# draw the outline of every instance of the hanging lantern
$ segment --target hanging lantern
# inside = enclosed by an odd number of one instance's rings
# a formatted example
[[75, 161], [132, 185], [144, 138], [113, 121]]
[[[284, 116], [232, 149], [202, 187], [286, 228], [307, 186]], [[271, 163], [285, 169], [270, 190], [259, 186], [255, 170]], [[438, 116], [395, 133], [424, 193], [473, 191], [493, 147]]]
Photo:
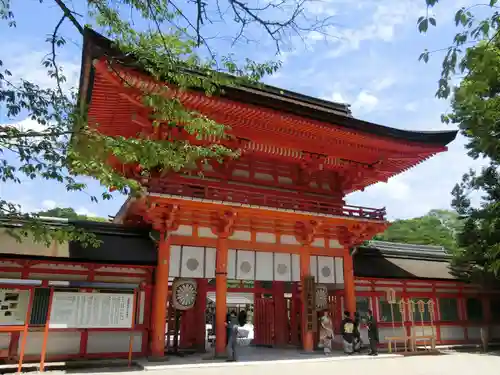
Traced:
[[417, 303], [418, 307], [420, 313], [424, 313], [425, 311], [425, 302], [423, 300], [419, 300]]

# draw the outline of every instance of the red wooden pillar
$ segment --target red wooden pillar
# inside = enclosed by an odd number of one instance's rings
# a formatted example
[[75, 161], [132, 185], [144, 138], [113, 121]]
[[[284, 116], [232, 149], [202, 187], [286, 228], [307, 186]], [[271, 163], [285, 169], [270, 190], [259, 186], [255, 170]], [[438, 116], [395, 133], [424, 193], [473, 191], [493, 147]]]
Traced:
[[228, 238], [231, 234], [236, 215], [233, 211], [226, 211], [217, 218], [217, 222], [213, 230], [218, 235], [216, 253], [216, 273], [215, 277], [216, 281], [216, 309], [215, 313], [216, 317], [216, 339], [215, 352], [216, 356], [225, 356], [226, 346], [226, 328], [225, 323], [227, 311], [227, 272], [228, 250]]
[[155, 274], [154, 297], [152, 307], [152, 316], [151, 355], [154, 357], [164, 357], [165, 337], [165, 329], [167, 313], [168, 286], [169, 270], [170, 246], [170, 238], [165, 230], [160, 233], [160, 238], [158, 248], [158, 259]]
[[[285, 346], [287, 343], [288, 320], [285, 297], [284, 298], [285, 286], [284, 282], [274, 281], [273, 284], [274, 315], [274, 335], [275, 337], [274, 344], [279, 347]], [[282, 315], [285, 311], [285, 316]]]
[[215, 313], [216, 317], [216, 355], [222, 355], [225, 353], [226, 343], [226, 326], [225, 326], [227, 306], [227, 265], [228, 253], [227, 238], [219, 237], [217, 242], [216, 265], [216, 309]]
[[302, 286], [301, 299], [301, 318], [302, 338], [302, 342], [303, 350], [307, 352], [311, 352], [314, 350], [313, 335], [312, 331], [307, 330], [307, 303], [306, 288], [304, 288], [305, 282], [305, 278], [310, 275], [310, 252], [308, 246], [304, 246], [303, 251], [300, 255], [300, 270]]
[[300, 294], [297, 281], [292, 284], [292, 289], [291, 312], [291, 316], [290, 320], [291, 330], [290, 338], [293, 345], [299, 345], [299, 333], [300, 307]]
[[344, 251], [343, 261], [344, 267], [344, 289], [345, 295], [344, 299], [345, 305], [345, 309], [350, 312], [352, 318], [356, 309], [355, 286], [353, 267], [353, 259], [347, 247]]
[[195, 323], [196, 329], [196, 335], [195, 344], [198, 350], [198, 351], [205, 352], [206, 324], [206, 301], [207, 295], [208, 279], [198, 279], [198, 291], [196, 303], [196, 319]]

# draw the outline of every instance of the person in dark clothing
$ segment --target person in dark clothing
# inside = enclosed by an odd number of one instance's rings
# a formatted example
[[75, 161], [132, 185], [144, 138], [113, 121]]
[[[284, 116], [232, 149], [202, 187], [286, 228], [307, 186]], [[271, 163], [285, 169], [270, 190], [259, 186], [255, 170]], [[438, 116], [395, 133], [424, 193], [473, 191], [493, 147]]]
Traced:
[[360, 316], [358, 312], [354, 312], [354, 320], [353, 341], [353, 348], [354, 352], [360, 352], [362, 343], [361, 339], [360, 326]]
[[228, 314], [226, 314], [226, 320], [225, 324], [226, 326], [226, 347], [228, 346], [230, 337], [231, 336], [232, 326], [231, 316], [228, 312]]
[[240, 310], [240, 311], [238, 315], [238, 323], [240, 327], [243, 327], [247, 322], [247, 314], [246, 310]]
[[353, 331], [354, 333], [354, 321], [351, 319], [349, 311], [344, 311], [344, 318], [341, 324], [341, 333], [343, 341], [344, 352], [349, 355], [353, 354], [354, 350], [353, 351], [354, 336]]
[[368, 331], [368, 335], [370, 347], [370, 351], [369, 355], [377, 356], [378, 355], [377, 346], [378, 342], [379, 344], [379, 337], [377, 324], [373, 316], [372, 310], [368, 310], [368, 317], [367, 321]]

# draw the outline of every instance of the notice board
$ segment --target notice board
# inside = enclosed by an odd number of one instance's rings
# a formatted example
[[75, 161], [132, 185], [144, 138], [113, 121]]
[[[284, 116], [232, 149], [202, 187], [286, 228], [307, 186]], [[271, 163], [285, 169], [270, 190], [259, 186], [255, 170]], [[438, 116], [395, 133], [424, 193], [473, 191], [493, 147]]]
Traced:
[[133, 324], [132, 319], [133, 304], [134, 294], [98, 293], [58, 292], [54, 292], [51, 309], [49, 327], [52, 328], [132, 328]]

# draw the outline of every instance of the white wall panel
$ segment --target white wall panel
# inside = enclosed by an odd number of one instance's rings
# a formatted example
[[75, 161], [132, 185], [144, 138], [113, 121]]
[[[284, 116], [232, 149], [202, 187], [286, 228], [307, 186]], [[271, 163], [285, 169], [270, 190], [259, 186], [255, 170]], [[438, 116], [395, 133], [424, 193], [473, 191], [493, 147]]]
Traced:
[[343, 258], [341, 257], [335, 257], [334, 262], [335, 260], [335, 283], [338, 284], [343, 284], [344, 282], [344, 271]]
[[256, 253], [253, 251], [238, 250], [236, 254], [237, 263], [236, 274], [236, 279], [247, 280], [255, 280], [255, 261]]
[[228, 253], [227, 272], [227, 278], [230, 279], [235, 279], [236, 277], [236, 250], [232, 249], [229, 249]]
[[170, 256], [169, 273], [169, 277], [178, 277], [180, 276], [181, 256], [181, 246], [176, 245], [172, 245], [170, 248]]
[[300, 281], [300, 256], [297, 254], [292, 254], [291, 257], [292, 277], [292, 281]]
[[335, 284], [335, 269], [334, 258], [332, 257], [318, 256], [318, 282], [320, 283]]
[[205, 268], [204, 272], [206, 278], [214, 278], [215, 276], [216, 264], [216, 249], [214, 248], [207, 247], [205, 250]]
[[311, 276], [314, 276], [316, 283], [318, 279], [318, 262], [317, 256], [310, 256], [310, 270]]
[[440, 326], [440, 332], [441, 340], [450, 341], [457, 341], [464, 340], [465, 338], [465, 332], [464, 327], [456, 326]]
[[274, 253], [274, 280], [279, 281], [291, 281], [291, 270], [292, 272], [291, 263], [291, 258], [290, 254], [282, 253]]
[[274, 272], [273, 267], [273, 253], [265, 252], [256, 252], [256, 275], [255, 279], [261, 281], [273, 281]]
[[[87, 352], [90, 353], [121, 353], [129, 351], [129, 346], [130, 332], [114, 332], [111, 334], [108, 332], [91, 331], [88, 335]], [[142, 345], [142, 332], [134, 332], [133, 347], [133, 352], [140, 352]]]
[[[80, 333], [70, 332], [50, 332], [48, 336], [47, 347], [47, 355], [53, 355], [76, 354], [80, 353], [80, 340], [81, 336]], [[29, 332], [26, 342], [25, 351], [25, 355], [40, 355], [42, 347], [44, 332], [40, 331], [41, 332]], [[22, 341], [23, 332], [20, 335], [19, 346]], [[108, 333], [110, 332], [105, 332], [109, 336], [113, 336]]]
[[181, 268], [181, 277], [196, 278], [203, 278], [204, 276], [205, 251], [204, 247], [182, 246], [181, 253], [181, 259], [182, 263]]

